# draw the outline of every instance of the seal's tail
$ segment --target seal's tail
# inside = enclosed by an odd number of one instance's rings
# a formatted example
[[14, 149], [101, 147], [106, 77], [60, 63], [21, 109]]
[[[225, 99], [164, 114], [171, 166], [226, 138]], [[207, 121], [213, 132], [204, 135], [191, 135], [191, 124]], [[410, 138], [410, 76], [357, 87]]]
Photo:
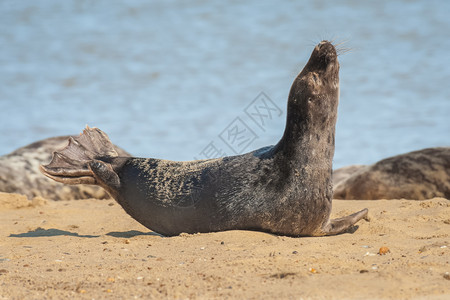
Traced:
[[113, 157], [118, 157], [118, 153], [106, 134], [97, 128], [90, 128], [87, 126], [81, 135], [75, 138], [70, 137], [68, 145], [60, 151], [54, 151], [52, 161], [47, 165], [41, 165], [40, 169], [43, 174], [56, 181], [68, 184], [99, 184], [93, 171], [93, 166], [99, 167], [100, 164], [109, 169], [111, 168], [110, 162]]

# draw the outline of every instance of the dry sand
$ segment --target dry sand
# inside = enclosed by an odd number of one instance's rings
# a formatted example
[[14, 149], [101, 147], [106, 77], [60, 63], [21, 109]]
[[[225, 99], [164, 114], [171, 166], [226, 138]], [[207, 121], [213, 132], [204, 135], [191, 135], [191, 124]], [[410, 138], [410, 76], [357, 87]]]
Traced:
[[[203, 299], [218, 298], [281, 299], [450, 299], [450, 205], [450, 201], [440, 198], [422, 201], [398, 200], [356, 201], [334, 200], [333, 216], [343, 216], [365, 207], [369, 208], [370, 221], [362, 220], [355, 232], [332, 237], [298, 238], [282, 237], [260, 232], [240, 231], [188, 235], [166, 238], [153, 233], [133, 220], [112, 200], [55, 201], [36, 199], [31, 203], [20, 195], [0, 193], [0, 299], [132, 299], [136, 298]], [[380, 247], [387, 247], [391, 251], [382, 256], [378, 254]]]

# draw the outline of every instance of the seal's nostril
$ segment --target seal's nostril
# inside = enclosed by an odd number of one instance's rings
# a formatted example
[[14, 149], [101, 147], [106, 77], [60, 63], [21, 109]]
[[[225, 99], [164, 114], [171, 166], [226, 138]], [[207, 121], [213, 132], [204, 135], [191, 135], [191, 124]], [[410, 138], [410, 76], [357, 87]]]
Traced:
[[328, 43], [326, 41], [322, 41], [318, 44], [318, 48], [320, 51], [322, 47]]
[[326, 45], [330, 44], [330, 42], [326, 40], [321, 41], [318, 45], [319, 49]]

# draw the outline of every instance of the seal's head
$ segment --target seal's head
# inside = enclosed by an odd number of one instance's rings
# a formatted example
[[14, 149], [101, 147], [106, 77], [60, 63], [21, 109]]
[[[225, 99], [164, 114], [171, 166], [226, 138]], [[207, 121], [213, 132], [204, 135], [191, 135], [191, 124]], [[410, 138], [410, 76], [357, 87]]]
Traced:
[[310, 71], [316, 71], [329, 72], [329, 76], [335, 77], [338, 73], [339, 69], [339, 64], [337, 61], [337, 53], [335, 48], [330, 41], [322, 41], [315, 47], [307, 64], [304, 69]]
[[314, 49], [308, 62], [302, 71], [295, 80], [291, 88], [288, 105], [288, 123], [294, 122], [304, 129], [304, 125], [309, 128], [318, 126], [323, 129], [332, 125], [334, 130], [334, 125], [336, 121], [338, 100], [339, 100], [339, 64], [336, 50], [332, 43], [328, 41], [321, 41]]

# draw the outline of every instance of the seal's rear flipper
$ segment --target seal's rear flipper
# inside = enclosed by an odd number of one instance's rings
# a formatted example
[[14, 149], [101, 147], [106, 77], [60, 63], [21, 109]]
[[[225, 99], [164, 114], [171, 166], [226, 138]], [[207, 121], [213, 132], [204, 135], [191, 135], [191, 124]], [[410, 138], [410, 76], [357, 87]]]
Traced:
[[362, 219], [367, 217], [368, 212], [367, 208], [360, 211], [345, 217], [330, 220], [324, 227], [323, 231], [324, 235], [334, 235], [345, 232], [346, 231], [357, 222]]
[[41, 165], [40, 169], [43, 174], [56, 181], [68, 184], [101, 184], [96, 176], [97, 170], [101, 170], [103, 175], [107, 169], [115, 175], [109, 162], [111, 158], [118, 157], [118, 155], [107, 135], [98, 128], [89, 128], [88, 125], [81, 135], [75, 138], [70, 137], [68, 145], [64, 149], [54, 152], [52, 160], [48, 165]]

